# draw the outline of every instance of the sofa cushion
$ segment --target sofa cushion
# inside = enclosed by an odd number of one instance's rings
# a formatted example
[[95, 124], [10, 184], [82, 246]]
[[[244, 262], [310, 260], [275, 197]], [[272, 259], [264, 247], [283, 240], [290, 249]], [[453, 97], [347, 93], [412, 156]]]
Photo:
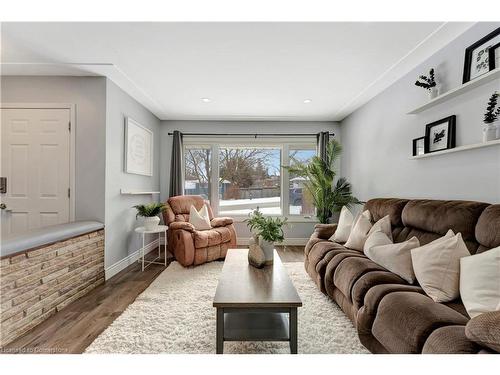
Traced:
[[385, 198], [378, 198], [376, 199], [371, 199], [364, 205], [364, 210], [369, 210], [372, 216], [372, 218], [375, 222], [387, 215], [389, 215], [392, 227], [399, 227], [403, 226], [401, 217], [403, 209], [408, 202], [409, 201], [405, 199]]
[[387, 236], [391, 241], [392, 242], [393, 240], [391, 224], [389, 215], [385, 216], [376, 222], [375, 223], [372, 227], [368, 233], [368, 238], [372, 233], [376, 232], [380, 232], [379, 231], [387, 235]]
[[481, 345], [489, 348], [497, 352], [500, 352], [500, 311], [495, 311], [482, 314], [470, 320], [466, 326], [465, 331], [466, 336], [471, 340]]
[[204, 204], [201, 209], [197, 209], [192, 205], [190, 209], [189, 219], [189, 223], [190, 223], [194, 226], [196, 230], [206, 230], [211, 229], [210, 218], [209, 220], [207, 206]]
[[357, 309], [361, 308], [363, 306], [365, 297], [368, 291], [372, 288], [377, 285], [386, 284], [399, 284], [406, 285], [406, 282], [402, 278], [391, 272], [385, 271], [371, 271], [364, 274], [356, 280], [352, 288], [351, 295], [352, 302]]
[[465, 327], [462, 325], [451, 325], [449, 326], [441, 327], [432, 332], [425, 342], [422, 351], [423, 354], [473, 354], [477, 353], [481, 350], [480, 346], [468, 339], [465, 334]]
[[500, 246], [500, 230], [497, 228], [500, 228], [500, 204], [496, 204], [489, 206], [483, 211], [478, 220], [475, 229], [475, 236], [479, 244], [486, 248], [492, 248]]
[[431, 298], [418, 293], [404, 292], [396, 292], [386, 295], [380, 302], [375, 320], [373, 324], [372, 333], [390, 353], [420, 353], [426, 340], [434, 330], [443, 326], [452, 325], [465, 325], [468, 319], [459, 313], [442, 304], [434, 302]]
[[356, 281], [363, 275], [371, 271], [385, 271], [385, 269], [363, 256], [361, 257], [348, 257], [342, 260], [339, 265], [338, 265], [334, 274], [334, 284], [352, 303], [351, 292], [352, 288]]
[[475, 241], [475, 232], [476, 224], [483, 211], [488, 205], [487, 203], [463, 201], [425, 200], [411, 200], [405, 206], [402, 213], [403, 226], [419, 229], [423, 231], [437, 234], [443, 236], [450, 228], [455, 233], [461, 233], [464, 240], [470, 240]]
[[363, 251], [363, 247], [366, 240], [368, 236], [368, 233], [372, 227], [370, 220], [367, 216], [371, 215], [367, 209], [359, 216], [355, 222], [348, 238], [344, 246], [350, 249], [358, 250], [359, 251]]
[[225, 242], [230, 242], [231, 234], [228, 228], [222, 227], [220, 228], [215, 228], [208, 230], [200, 231], [196, 231], [193, 233], [194, 239], [195, 248], [197, 249], [212, 246], [219, 245]]
[[334, 283], [334, 275], [338, 266], [343, 260], [347, 258], [352, 257], [366, 258], [363, 254], [357, 251], [344, 248], [341, 250], [337, 250], [328, 264], [326, 268], [324, 279], [324, 283], [326, 292], [332, 299], [333, 297], [333, 292], [337, 289]]

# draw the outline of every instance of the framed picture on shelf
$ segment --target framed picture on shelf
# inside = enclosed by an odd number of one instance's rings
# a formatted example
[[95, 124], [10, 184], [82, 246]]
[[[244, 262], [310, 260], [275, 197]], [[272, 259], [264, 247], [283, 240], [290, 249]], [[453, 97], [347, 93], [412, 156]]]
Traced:
[[489, 67], [490, 71], [500, 67], [500, 42], [495, 45], [489, 48]]
[[412, 140], [412, 155], [415, 156], [423, 155], [425, 152], [425, 136], [423, 136]]
[[424, 141], [424, 153], [428, 153], [440, 151], [453, 148], [455, 147], [455, 136], [456, 116], [454, 115], [442, 119], [426, 125]]
[[492, 47], [500, 43], [500, 28], [498, 28], [492, 32], [470, 46], [465, 50], [465, 54], [463, 78], [463, 84], [478, 77], [492, 70], [489, 60], [490, 55], [489, 50]]
[[153, 133], [148, 129], [129, 117], [126, 117], [125, 122], [125, 172], [128, 173], [149, 176], [153, 176]]

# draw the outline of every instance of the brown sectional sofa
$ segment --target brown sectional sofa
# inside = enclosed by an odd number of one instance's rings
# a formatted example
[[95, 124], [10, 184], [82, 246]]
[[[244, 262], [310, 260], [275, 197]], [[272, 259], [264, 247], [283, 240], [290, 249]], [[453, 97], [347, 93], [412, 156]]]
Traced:
[[[486, 320], [482, 315], [471, 320], [460, 299], [445, 304], [437, 303], [427, 296], [418, 284], [410, 285], [404, 280], [368, 259], [363, 253], [345, 248], [343, 245], [327, 240], [335, 232], [336, 224], [318, 224], [305, 249], [305, 268], [320, 290], [334, 300], [351, 320], [357, 329], [361, 341], [372, 353], [475, 353], [500, 351], [500, 312], [491, 313]], [[458, 201], [389, 199], [385, 198], [368, 200], [364, 208], [370, 211], [374, 222], [390, 214], [394, 242], [403, 242], [415, 235], [423, 245], [444, 235], [448, 229], [461, 233], [471, 254], [483, 252], [500, 245], [500, 204], [494, 205], [478, 202]]]

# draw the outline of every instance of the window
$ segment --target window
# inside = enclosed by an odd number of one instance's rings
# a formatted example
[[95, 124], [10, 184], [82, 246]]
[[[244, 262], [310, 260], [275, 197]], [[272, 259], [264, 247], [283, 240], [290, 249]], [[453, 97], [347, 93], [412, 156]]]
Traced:
[[200, 195], [209, 201], [211, 197], [211, 176], [212, 178], [211, 157], [212, 151], [210, 147], [191, 147], [185, 147], [184, 158], [185, 162], [184, 193], [186, 195]]
[[224, 147], [219, 149], [219, 210], [222, 215], [247, 215], [253, 210], [257, 208], [265, 214], [274, 215], [281, 215], [281, 150], [277, 148], [232, 148]]
[[291, 174], [283, 165], [293, 165], [308, 162], [315, 154], [315, 138], [300, 139], [296, 137], [285, 139], [222, 138], [213, 140], [205, 138], [190, 137], [184, 140], [184, 155], [185, 171], [184, 194], [200, 195], [209, 200], [216, 215], [244, 218], [253, 210], [257, 208], [266, 215], [310, 218], [315, 212], [311, 197], [304, 187], [304, 181], [302, 177]]
[[[290, 215], [314, 215], [315, 211], [311, 194], [304, 186], [305, 178], [294, 174], [290, 173], [289, 178], [289, 211]], [[289, 148], [289, 165], [292, 166], [303, 163], [308, 163], [312, 157], [316, 155], [316, 151], [313, 149], [303, 149]]]

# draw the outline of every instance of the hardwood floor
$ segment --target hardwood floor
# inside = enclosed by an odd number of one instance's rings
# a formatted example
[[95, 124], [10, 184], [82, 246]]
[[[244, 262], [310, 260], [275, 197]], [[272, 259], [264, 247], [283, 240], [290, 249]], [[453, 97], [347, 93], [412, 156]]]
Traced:
[[[72, 303], [23, 336], [19, 338], [0, 350], [1, 353], [40, 353], [49, 354], [82, 353], [97, 337], [101, 333], [137, 298], [165, 268], [160, 265], [151, 265], [142, 273], [140, 265], [136, 263], [130, 266], [81, 298]], [[302, 262], [304, 258], [303, 253], [304, 246], [287, 246], [276, 248], [283, 262]]]

